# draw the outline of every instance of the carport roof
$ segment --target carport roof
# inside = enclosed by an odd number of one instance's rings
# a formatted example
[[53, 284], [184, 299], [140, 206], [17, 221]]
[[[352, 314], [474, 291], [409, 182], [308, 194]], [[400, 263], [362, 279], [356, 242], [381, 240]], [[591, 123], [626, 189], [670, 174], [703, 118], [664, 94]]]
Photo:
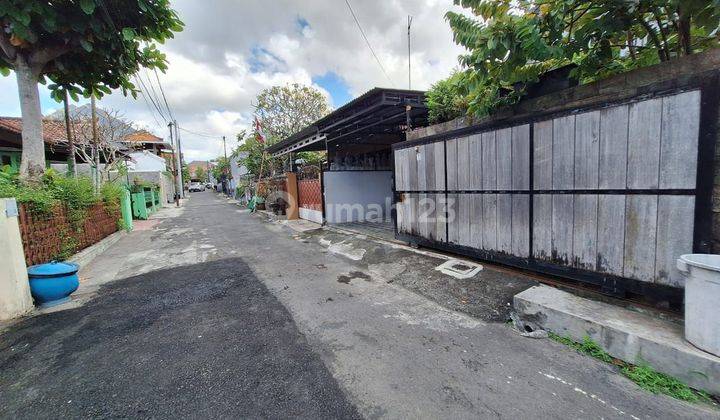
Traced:
[[326, 150], [326, 144], [332, 142], [348, 143], [353, 142], [361, 142], [362, 138], [369, 135], [384, 134], [400, 134], [406, 130], [407, 119], [406, 106], [410, 106], [409, 113], [413, 126], [422, 126], [427, 125], [427, 110], [424, 91], [381, 88], [374, 88], [324, 117], [291, 136], [265, 149], [276, 157], [294, 151]]

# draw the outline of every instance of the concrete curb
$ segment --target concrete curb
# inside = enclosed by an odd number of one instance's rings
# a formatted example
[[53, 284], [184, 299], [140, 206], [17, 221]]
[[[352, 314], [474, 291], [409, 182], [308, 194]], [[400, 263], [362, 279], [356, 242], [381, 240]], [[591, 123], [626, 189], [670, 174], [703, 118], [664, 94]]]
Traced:
[[128, 233], [124, 230], [121, 230], [110, 235], [93, 245], [77, 253], [67, 260], [67, 261], [75, 263], [79, 265], [81, 269], [90, 263], [95, 258], [102, 253]]
[[534, 330], [540, 329], [571, 337], [574, 341], [582, 341], [587, 335], [612, 356], [630, 363], [639, 364], [646, 364], [661, 372], [676, 377], [694, 388], [704, 390], [716, 395], [720, 395], [720, 358], [695, 348], [684, 339], [683, 328], [681, 324], [647, 314], [584, 298], [550, 287], [542, 285], [530, 288], [514, 296], [514, 307], [522, 323]]

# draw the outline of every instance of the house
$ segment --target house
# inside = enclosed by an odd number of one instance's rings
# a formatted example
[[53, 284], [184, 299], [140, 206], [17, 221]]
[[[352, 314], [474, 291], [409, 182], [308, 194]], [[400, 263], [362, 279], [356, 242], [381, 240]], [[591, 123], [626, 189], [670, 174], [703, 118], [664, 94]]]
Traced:
[[[19, 170], [22, 151], [22, 118], [16, 117], [0, 117], [0, 166], [8, 165]], [[47, 164], [56, 163], [66, 163], [68, 158], [68, 150], [66, 144], [67, 137], [64, 123], [51, 119], [43, 119], [43, 139], [45, 143], [45, 151]]]
[[[247, 152], [239, 152], [230, 157], [230, 166], [231, 178], [229, 186], [230, 193], [236, 195], [236, 189], [249, 174], [248, 168], [241, 163], [244, 159], [248, 157], [249, 153]], [[245, 194], [242, 191], [241, 194]]]
[[267, 151], [275, 158], [302, 151], [326, 151], [328, 164], [321, 172], [321, 179], [301, 179], [298, 183], [299, 214], [301, 218], [330, 224], [371, 222], [391, 232], [393, 228], [392, 217], [393, 190], [392, 145], [405, 140], [405, 132], [412, 127], [426, 126], [428, 113], [425, 101], [425, 93], [421, 91], [380, 88], [374, 88], [305, 128], [299, 132], [268, 147]]
[[[204, 161], [194, 160], [187, 164], [189, 174], [191, 179], [199, 179], [197, 172], [200, 167], [206, 174], [210, 172], [210, 162]], [[206, 181], [206, 179], [203, 179], [199, 181]], [[207, 175], [204, 177], [207, 178]]]
[[138, 150], [147, 150], [158, 156], [163, 156], [164, 151], [172, 150], [173, 146], [170, 142], [166, 142], [163, 138], [154, 135], [145, 130], [136, 130], [125, 136], [121, 141], [131, 149]]

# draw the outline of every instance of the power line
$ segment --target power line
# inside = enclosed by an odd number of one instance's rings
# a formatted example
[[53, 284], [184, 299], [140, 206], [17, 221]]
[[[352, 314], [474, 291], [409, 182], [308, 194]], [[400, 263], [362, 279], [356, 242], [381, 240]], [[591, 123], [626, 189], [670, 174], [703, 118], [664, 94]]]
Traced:
[[158, 84], [164, 103], [169, 114], [172, 120], [175, 121], [175, 119], [172, 113], [162, 87], [158, 73], [156, 68], [153, 68]]
[[[150, 104], [143, 91], [138, 86], [138, 89], [145, 103], [147, 108], [151, 115], [158, 127], [163, 125], [159, 123], [159, 122]], [[137, 77], [136, 80], [137, 82]]]
[[183, 128], [178, 128], [182, 131], [184, 131], [191, 134], [199, 136], [204, 137], [210, 138], [217, 139], [222, 136], [203, 133], [193, 131]]
[[167, 123], [168, 120], [163, 113], [155, 99], [151, 93], [147, 88], [139, 72], [135, 75], [136, 81], [137, 79], [140, 83], [142, 87], [141, 92], [144, 88], [146, 95], [150, 100], [154, 107], [160, 115], [164, 122]]
[[362, 36], [371, 52], [378, 64], [383, 73], [390, 83], [392, 85], [394, 85], [393, 81], [391, 80], [386, 71], [371, 45], [357, 17], [349, 2], [349, 0], [345, 0], [345, 2], [350, 11], [352, 16], [358, 27]]

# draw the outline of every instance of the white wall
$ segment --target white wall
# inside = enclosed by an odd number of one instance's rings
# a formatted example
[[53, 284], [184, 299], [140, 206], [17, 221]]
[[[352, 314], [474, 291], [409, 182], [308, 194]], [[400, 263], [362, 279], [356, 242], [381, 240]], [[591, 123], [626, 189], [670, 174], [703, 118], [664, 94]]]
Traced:
[[6, 208], [16, 209], [17, 205], [14, 198], [9, 199], [0, 199], [0, 251], [0, 291], [0, 320], [9, 319], [20, 316], [32, 310], [33, 306], [29, 288], [27, 270], [19, 226], [18, 216], [14, 212], [10, 217], [6, 216]]
[[326, 171], [323, 178], [325, 194], [325, 216], [328, 223], [340, 223], [360, 221], [378, 221], [382, 219], [389, 220], [392, 200], [392, 171]]
[[136, 162], [128, 161], [128, 168], [132, 171], [167, 171], [165, 159], [150, 152], [146, 151], [132, 152], [129, 156]]

